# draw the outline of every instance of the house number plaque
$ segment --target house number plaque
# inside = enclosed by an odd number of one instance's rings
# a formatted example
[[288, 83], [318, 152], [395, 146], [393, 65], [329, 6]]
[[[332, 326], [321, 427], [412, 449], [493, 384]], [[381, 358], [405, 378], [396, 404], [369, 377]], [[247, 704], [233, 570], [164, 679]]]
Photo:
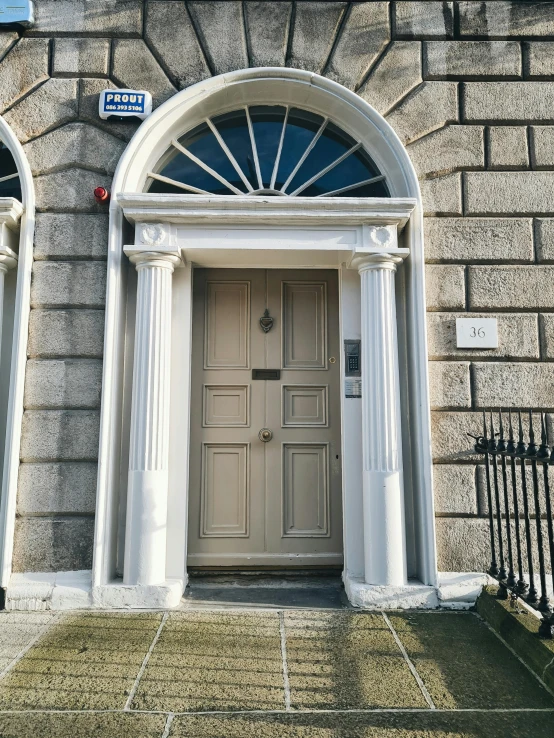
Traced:
[[458, 318], [456, 321], [456, 344], [457, 348], [493, 349], [498, 347], [498, 331], [496, 318]]

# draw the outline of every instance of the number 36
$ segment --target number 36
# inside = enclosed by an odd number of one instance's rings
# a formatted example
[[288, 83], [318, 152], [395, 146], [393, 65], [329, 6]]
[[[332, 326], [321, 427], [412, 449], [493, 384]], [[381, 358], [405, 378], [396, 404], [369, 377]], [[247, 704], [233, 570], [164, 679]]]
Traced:
[[477, 329], [476, 327], [472, 327], [471, 329], [470, 327], [470, 337], [474, 338], [477, 337], [484, 338], [486, 334], [484, 328], [481, 328]]

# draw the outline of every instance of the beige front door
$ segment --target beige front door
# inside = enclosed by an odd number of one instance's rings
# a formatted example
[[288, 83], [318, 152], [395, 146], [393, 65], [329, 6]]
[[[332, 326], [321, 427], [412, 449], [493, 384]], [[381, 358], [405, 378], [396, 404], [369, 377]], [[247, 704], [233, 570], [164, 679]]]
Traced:
[[[342, 540], [339, 329], [337, 275], [335, 271], [196, 269], [194, 275], [190, 480], [189, 493], [188, 566], [240, 567], [285, 566], [324, 566], [342, 564]], [[274, 324], [265, 332], [260, 322], [266, 309]]]

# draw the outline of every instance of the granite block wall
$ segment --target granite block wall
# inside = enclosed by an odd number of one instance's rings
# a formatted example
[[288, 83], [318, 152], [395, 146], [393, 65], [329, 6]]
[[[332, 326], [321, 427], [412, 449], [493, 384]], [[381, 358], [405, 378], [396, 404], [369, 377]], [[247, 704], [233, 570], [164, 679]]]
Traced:
[[[179, 90], [213, 75], [251, 66], [290, 66], [321, 73], [357, 92], [385, 116], [406, 146], [419, 175], [425, 210], [429, 346], [439, 567], [443, 570], [480, 570], [487, 564], [486, 512], [478, 461], [467, 453], [467, 436], [479, 426], [479, 409], [502, 404], [554, 411], [554, 3], [513, 1], [319, 2], [136, 0], [36, 0], [37, 25], [25, 32], [0, 31], [0, 111], [24, 145], [35, 177], [38, 209], [14, 564], [17, 571], [91, 568], [106, 269], [107, 207], [95, 203], [91, 192], [97, 184], [109, 187], [115, 166], [136, 124], [103, 122], [97, 115], [98, 93], [107, 86], [150, 89], [156, 107]], [[487, 351], [458, 350], [455, 346], [455, 318], [464, 315], [498, 317], [499, 348]]]

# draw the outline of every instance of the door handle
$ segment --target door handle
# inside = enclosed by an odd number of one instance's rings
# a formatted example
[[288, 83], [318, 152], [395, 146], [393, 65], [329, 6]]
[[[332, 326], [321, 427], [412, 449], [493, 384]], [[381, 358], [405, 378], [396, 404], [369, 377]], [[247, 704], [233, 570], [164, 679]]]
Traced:
[[261, 441], [265, 443], [269, 442], [273, 437], [273, 435], [272, 431], [266, 428], [264, 428], [259, 431], [258, 436]]

